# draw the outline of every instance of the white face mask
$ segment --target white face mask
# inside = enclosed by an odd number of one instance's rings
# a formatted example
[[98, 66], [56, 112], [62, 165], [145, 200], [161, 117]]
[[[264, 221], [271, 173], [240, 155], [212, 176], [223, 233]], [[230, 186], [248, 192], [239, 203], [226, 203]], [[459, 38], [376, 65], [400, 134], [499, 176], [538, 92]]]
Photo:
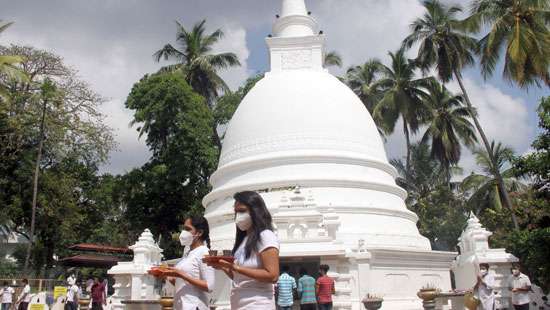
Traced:
[[481, 269], [480, 272], [481, 275], [483, 276], [487, 275], [488, 271], [485, 269]]
[[252, 225], [252, 220], [249, 213], [245, 212], [239, 212], [236, 214], [235, 221], [235, 222], [238, 228], [243, 231], [247, 231]]
[[180, 234], [179, 238], [181, 246], [190, 246], [193, 242], [194, 236], [189, 232], [185, 230], [183, 230]]

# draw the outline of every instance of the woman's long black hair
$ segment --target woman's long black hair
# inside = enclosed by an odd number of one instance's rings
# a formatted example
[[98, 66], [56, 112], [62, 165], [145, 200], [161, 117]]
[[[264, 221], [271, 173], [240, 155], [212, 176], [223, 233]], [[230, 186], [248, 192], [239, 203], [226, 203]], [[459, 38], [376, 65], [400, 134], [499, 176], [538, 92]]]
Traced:
[[202, 231], [201, 240], [201, 241], [206, 242], [207, 247], [210, 249], [211, 245], [211, 243], [209, 235], [209, 225], [207, 219], [202, 216], [191, 216], [193, 217], [189, 217], [192, 226], [198, 231]]
[[[257, 193], [253, 191], [244, 191], [236, 193], [233, 197], [235, 201], [245, 205], [248, 207], [252, 221], [251, 233], [249, 235], [245, 247], [245, 257], [248, 259], [251, 255], [252, 251], [257, 251], [259, 242], [261, 242], [260, 237], [261, 232], [267, 229], [273, 231], [272, 218], [268, 210], [262, 197]], [[235, 243], [232, 251], [233, 256], [247, 235], [247, 231], [243, 231], [236, 227], [236, 234]]]

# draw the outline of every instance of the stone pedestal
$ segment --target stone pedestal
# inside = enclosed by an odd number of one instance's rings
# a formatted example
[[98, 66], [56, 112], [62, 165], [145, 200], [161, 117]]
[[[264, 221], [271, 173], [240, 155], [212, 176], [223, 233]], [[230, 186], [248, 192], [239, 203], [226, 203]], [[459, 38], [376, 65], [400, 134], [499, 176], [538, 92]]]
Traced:
[[490, 272], [494, 274], [496, 282], [496, 309], [504, 309], [509, 307], [509, 292], [507, 288], [507, 281], [510, 274], [511, 263], [519, 261], [513, 254], [506, 253], [505, 249], [490, 249], [488, 242], [488, 238], [493, 234], [481, 225], [477, 217], [472, 212], [467, 222], [467, 226], [460, 236], [458, 245], [460, 249], [460, 255], [456, 257], [451, 267], [455, 277], [456, 290], [466, 290], [470, 289], [475, 285], [480, 263], [488, 263], [490, 266]]
[[159, 298], [160, 284], [156, 278], [148, 274], [151, 267], [160, 265], [163, 250], [155, 243], [152, 233], [146, 228], [135, 244], [129, 247], [134, 253], [134, 259], [130, 262], [120, 262], [107, 272], [114, 277], [115, 283], [113, 286], [115, 291], [112, 297], [112, 310], [150, 309], [160, 310]]

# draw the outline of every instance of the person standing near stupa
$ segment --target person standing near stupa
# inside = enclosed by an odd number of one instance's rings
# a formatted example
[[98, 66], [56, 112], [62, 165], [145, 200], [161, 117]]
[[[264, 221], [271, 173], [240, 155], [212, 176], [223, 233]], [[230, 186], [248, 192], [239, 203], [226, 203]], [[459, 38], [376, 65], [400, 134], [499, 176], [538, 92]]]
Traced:
[[473, 289], [475, 296], [481, 301], [480, 305], [478, 306], [478, 310], [494, 310], [495, 304], [495, 297], [494, 290], [495, 282], [494, 275], [489, 273], [489, 264], [485, 263], [481, 263], [479, 266], [480, 271], [477, 277], [477, 281]]
[[258, 310], [275, 310], [274, 291], [274, 283], [278, 280], [279, 272], [279, 241], [273, 230], [272, 218], [263, 199], [258, 193], [251, 191], [245, 191], [234, 194], [235, 202], [234, 206], [236, 230], [236, 237], [233, 249], [234, 264], [223, 260], [211, 264], [214, 268], [222, 270], [232, 281], [232, 286], [230, 296], [231, 310], [237, 310], [253, 309]]

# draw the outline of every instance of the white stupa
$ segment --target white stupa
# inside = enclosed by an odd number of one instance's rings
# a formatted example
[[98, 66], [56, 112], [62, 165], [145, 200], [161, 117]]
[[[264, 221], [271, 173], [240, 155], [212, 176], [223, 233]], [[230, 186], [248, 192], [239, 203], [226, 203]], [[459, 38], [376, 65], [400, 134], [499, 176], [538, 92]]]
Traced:
[[[281, 241], [281, 264], [288, 264], [296, 274], [299, 267], [306, 267], [313, 275], [317, 274], [318, 264], [329, 264], [330, 274], [336, 281], [335, 309], [362, 309], [361, 300], [367, 293], [384, 296], [383, 309], [421, 309], [421, 301], [414, 295], [425, 284], [436, 285], [444, 290], [450, 289], [449, 267], [456, 253], [432, 251], [428, 240], [420, 235], [416, 226], [417, 216], [405, 207], [406, 191], [395, 184], [396, 171], [388, 162], [383, 143], [371, 116], [358, 97], [345, 85], [323, 68], [325, 38], [319, 31], [317, 22], [309, 15], [303, 0], [282, 0], [282, 12], [273, 27], [273, 36], [266, 39], [270, 53], [271, 70], [255, 86], [241, 102], [226, 131], [218, 169], [211, 177], [212, 191], [202, 200], [211, 228], [213, 247], [217, 249], [232, 249], [236, 229], [233, 219], [233, 193], [244, 190], [255, 190], [261, 192], [273, 216], [277, 234]], [[215, 298], [220, 310], [228, 305], [229, 285], [227, 278], [220, 276]]]

